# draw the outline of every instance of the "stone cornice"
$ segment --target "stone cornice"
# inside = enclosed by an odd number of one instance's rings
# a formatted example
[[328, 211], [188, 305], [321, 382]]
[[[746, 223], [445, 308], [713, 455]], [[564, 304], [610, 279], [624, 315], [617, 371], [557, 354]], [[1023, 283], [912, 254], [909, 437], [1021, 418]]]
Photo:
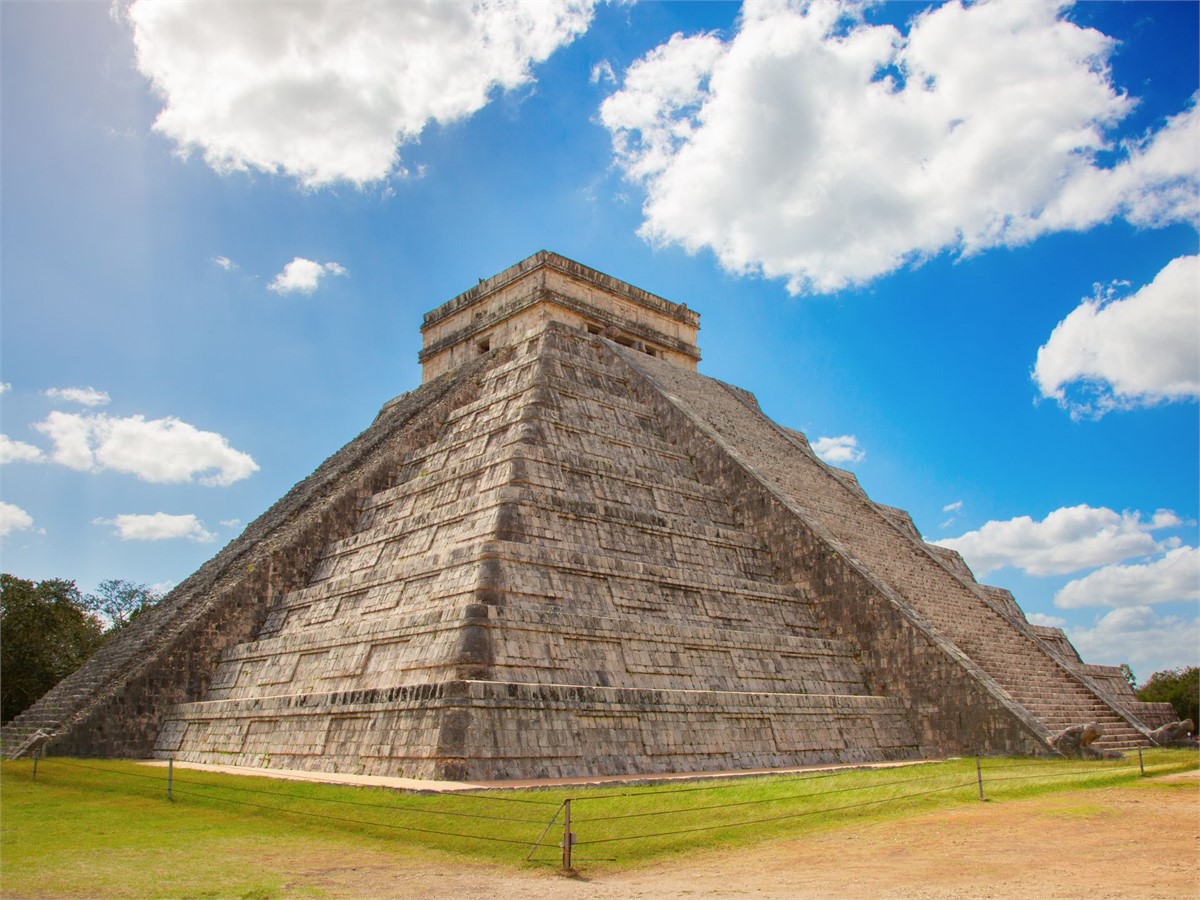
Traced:
[[699, 327], [699, 313], [687, 308], [686, 304], [677, 304], [550, 251], [542, 250], [517, 264], [489, 278], [481, 280], [477, 285], [426, 313], [423, 318], [422, 331], [451, 316], [485, 299], [490, 295], [531, 274], [541, 268], [554, 269], [571, 278], [594, 286], [606, 292], [695, 328]]
[[541, 286], [497, 308], [489, 315], [476, 319], [419, 352], [418, 361], [424, 363], [449, 348], [491, 328], [497, 324], [541, 302], [550, 302], [601, 323], [619, 328], [622, 332], [642, 338], [696, 360], [701, 358], [699, 350], [693, 345], [665, 334], [648, 326], [616, 316], [601, 307]]

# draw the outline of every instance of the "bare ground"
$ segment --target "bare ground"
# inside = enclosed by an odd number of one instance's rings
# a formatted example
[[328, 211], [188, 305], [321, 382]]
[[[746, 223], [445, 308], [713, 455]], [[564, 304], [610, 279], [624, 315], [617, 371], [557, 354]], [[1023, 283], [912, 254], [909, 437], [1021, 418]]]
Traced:
[[516, 873], [493, 867], [393, 859], [377, 853], [350, 861], [311, 859], [295, 869], [287, 891], [311, 897], [313, 890], [334, 898], [555, 898], [773, 897], [1040, 898], [1160, 898], [1200, 897], [1200, 780], [1191, 772], [1129, 787], [1083, 791], [1015, 801], [991, 802], [914, 818], [828, 832], [741, 849], [706, 853], [617, 872], [594, 867], [571, 879], [547, 869]]

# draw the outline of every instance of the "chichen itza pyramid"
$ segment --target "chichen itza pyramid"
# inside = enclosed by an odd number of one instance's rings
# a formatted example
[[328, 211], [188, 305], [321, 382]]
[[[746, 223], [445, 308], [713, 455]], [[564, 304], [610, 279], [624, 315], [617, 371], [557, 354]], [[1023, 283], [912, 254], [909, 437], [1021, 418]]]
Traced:
[[967, 753], [1048, 754], [1053, 733], [1079, 723], [1099, 722], [1107, 748], [1133, 747], [1171, 717], [1167, 706], [1139, 703], [1114, 667], [1084, 665], [1061, 630], [1031, 625], [1007, 591], [977, 583], [957, 553], [924, 543], [906, 512], [870, 501], [851, 474], [819, 461], [802, 434], [769, 421], [749, 392], [697, 374], [697, 313], [544, 250], [431, 311], [424, 318], [423, 385], [385, 404], [375, 421], [85, 665], [3, 730], [9, 752], [38, 727], [50, 732], [52, 752], [433, 778], [495, 779], [760, 768]]

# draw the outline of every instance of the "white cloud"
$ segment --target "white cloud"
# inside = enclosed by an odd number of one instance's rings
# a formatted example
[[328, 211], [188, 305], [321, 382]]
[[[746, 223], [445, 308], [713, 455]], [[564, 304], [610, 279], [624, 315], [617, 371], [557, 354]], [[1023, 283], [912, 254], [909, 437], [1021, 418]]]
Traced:
[[238, 268], [237, 264], [227, 257], [223, 256], [215, 256], [210, 259], [213, 263], [226, 271], [231, 271]]
[[939, 540], [932, 543], [959, 551], [978, 578], [1007, 565], [1038, 576], [1068, 573], [1159, 552], [1171, 544], [1160, 544], [1151, 535], [1152, 531], [1183, 524], [1175, 514], [1167, 510], [1158, 510], [1147, 523], [1137, 511], [1119, 513], [1107, 508], [1095, 508], [1084, 504], [1055, 510], [1038, 523], [1026, 515], [1006, 521], [990, 521], [979, 529], [955, 538]]
[[44, 461], [45, 457], [42, 451], [35, 446], [19, 441], [12, 440], [6, 435], [0, 433], [0, 464], [6, 464], [16, 462], [39, 462]]
[[1065, 619], [1040, 613], [1028, 613], [1026, 618], [1031, 624], [1048, 627], [1053, 627], [1062, 628], [1066, 623]]
[[958, 517], [957, 513], [962, 509], [963, 501], [954, 501], [944, 506], [941, 511], [951, 513], [951, 515], [941, 523], [940, 527], [945, 530], [956, 521]]
[[1101, 415], [1110, 410], [1147, 405], [1165, 401], [1200, 398], [1200, 256], [1187, 256], [1174, 259], [1158, 273], [1152, 282], [1126, 298], [1114, 299], [1111, 292], [1098, 289], [1095, 297], [1087, 299], [1056, 326], [1046, 344], [1039, 349], [1033, 376], [1042, 396], [1053, 398], [1075, 415]]
[[1126, 661], [1137, 671], [1150, 672], [1196, 664], [1196, 653], [1200, 643], [1200, 618], [1187, 619], [1175, 616], [1159, 616], [1148, 606], [1116, 608], [1106, 614], [1090, 628], [1067, 627], [1068, 636], [1083, 658], [1093, 663], [1115, 665]]
[[616, 84], [618, 80], [609, 60], [604, 59], [592, 66], [589, 79], [589, 83], [594, 84], [604, 83], [605, 84]]
[[[998, 245], [1020, 244], [1052, 231], [1086, 228], [1120, 214], [1142, 227], [1198, 219], [1200, 182], [1194, 161], [1198, 118], [1192, 108], [1141, 141], [1114, 146], [1110, 134], [1137, 103], [1113, 85], [1107, 62], [1115, 41], [1064, 19], [1067, 3], [950, 3], [915, 15], [906, 32], [862, 22], [858, 3], [746, 3], [738, 32], [726, 42], [711, 34], [674, 38], [646, 54], [625, 72], [623, 86], [601, 105], [601, 120], [612, 133], [615, 156], [628, 176], [646, 187], [641, 236], [655, 244], [678, 244], [691, 253], [710, 248], [728, 272], [786, 278], [789, 291], [829, 292], [859, 284], [946, 251], [967, 254]], [[1098, 157], [1111, 152], [1117, 164], [1100, 169]]]
[[819, 438], [811, 443], [812, 450], [823, 460], [828, 463], [852, 463], [861, 461], [865, 456], [865, 452], [859, 445], [856, 437], [851, 434], [841, 436], [824, 436]]
[[0, 382], [0, 395], [9, 392], [11, 389], [11, 384], [6, 382]]
[[112, 519], [96, 518], [92, 524], [113, 526], [120, 540], [151, 541], [177, 539], [186, 539], [200, 543], [207, 543], [215, 540], [217, 536], [204, 528], [202, 524], [194, 514], [174, 515], [159, 512], [154, 514], [121, 514]]
[[320, 263], [296, 256], [273, 280], [268, 286], [268, 289], [280, 294], [297, 292], [311, 294], [316, 290], [320, 281], [326, 274], [345, 275], [348, 271], [337, 262]]
[[240, 518], [233, 518], [229, 519], [220, 520], [219, 524], [223, 527], [230, 528], [237, 528], [242, 524]]
[[33, 525], [33, 519], [25, 510], [11, 503], [0, 501], [0, 538], [5, 537], [11, 533], [17, 531], [31, 529]]
[[1081, 229], [1120, 215], [1139, 227], [1154, 227], [1165, 222], [1180, 221], [1196, 222], [1200, 215], [1200, 195], [1198, 191], [1196, 142], [1200, 129], [1200, 115], [1194, 95], [1190, 107], [1169, 119], [1159, 132], [1147, 134], [1144, 139], [1125, 143], [1126, 160], [1114, 168], [1077, 167], [1037, 220], [1025, 224], [1032, 236], [1038, 233], [1066, 229]]
[[179, 0], [171, 3], [136, 2], [128, 9], [139, 68], [165, 103], [153, 127], [186, 152], [199, 149], [208, 165], [221, 172], [252, 169], [291, 176], [310, 188], [345, 180], [361, 186], [390, 176], [399, 164], [398, 147], [416, 140], [429, 122], [450, 123], [466, 118], [486, 105], [496, 90], [510, 90], [532, 81], [530, 68], [586, 30], [592, 18], [592, 0], [484, 0], [472, 3], [417, 2], [355, 4], [351, 9], [341, 2], [259, 3]]
[[83, 388], [77, 387], [70, 388], [49, 388], [44, 392], [45, 396], [79, 404], [90, 407], [94, 407], [108, 404], [111, 399], [109, 393], [90, 387]]
[[1162, 558], [1143, 564], [1109, 565], [1068, 583], [1055, 595], [1054, 604], [1060, 608], [1076, 608], [1090, 606], [1128, 607], [1153, 605], [1159, 603], [1200, 600], [1200, 549], [1188, 546], [1171, 549]]
[[104, 414], [84, 415], [54, 411], [34, 427], [53, 440], [52, 460], [80, 471], [112, 470], [133, 474], [145, 481], [157, 483], [191, 482], [198, 477], [200, 484], [225, 486], [250, 476], [260, 468], [250, 456], [231, 447], [226, 438], [217, 433], [202, 431], [173, 417], [149, 420], [140, 415], [124, 418], [110, 417]]

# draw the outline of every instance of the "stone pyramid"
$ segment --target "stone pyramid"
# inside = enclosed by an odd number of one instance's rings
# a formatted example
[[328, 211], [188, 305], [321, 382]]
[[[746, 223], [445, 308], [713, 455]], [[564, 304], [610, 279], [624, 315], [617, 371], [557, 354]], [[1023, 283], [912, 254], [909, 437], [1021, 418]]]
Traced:
[[200, 762], [433, 778], [498, 779], [758, 768], [965, 753], [1046, 754], [1050, 735], [1072, 724], [1100, 722], [1108, 747], [1132, 747], [1169, 716], [1160, 705], [1138, 703], [1114, 668], [1083, 665], [1061, 631], [1031, 626], [1008, 592], [977, 584], [958, 554], [924, 543], [905, 512], [869, 501], [851, 474], [821, 463], [802, 435], [769, 421], [748, 392], [697, 374], [697, 313], [544, 250], [425, 315], [422, 386], [384, 405], [375, 422], [81, 669], [3, 730], [7, 749], [41, 726], [58, 753], [172, 757]]

